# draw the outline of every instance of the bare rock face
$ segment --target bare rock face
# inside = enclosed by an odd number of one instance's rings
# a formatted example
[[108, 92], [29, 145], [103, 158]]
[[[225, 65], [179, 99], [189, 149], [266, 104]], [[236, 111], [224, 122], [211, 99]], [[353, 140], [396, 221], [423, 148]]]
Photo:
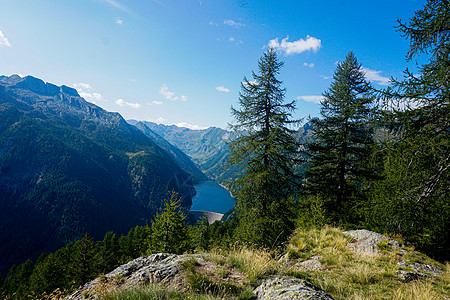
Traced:
[[295, 264], [294, 267], [298, 268], [299, 270], [308, 271], [321, 271], [325, 269], [325, 267], [321, 264], [320, 259], [324, 258], [323, 257], [319, 255], [318, 256], [314, 256], [309, 259]]
[[380, 253], [378, 246], [381, 241], [387, 241], [389, 246], [392, 248], [397, 248], [402, 247], [400, 243], [394, 240], [388, 238], [378, 233], [373, 232], [368, 230], [354, 230], [350, 231], [346, 231], [342, 233], [350, 236], [354, 238], [354, 242], [350, 246], [352, 251], [358, 254], [367, 253]]
[[263, 280], [260, 286], [255, 289], [254, 294], [256, 294], [258, 300], [286, 300], [297, 299], [332, 300], [332, 297], [318, 287], [304, 280], [292, 277], [273, 275]]
[[400, 278], [404, 282], [409, 282], [414, 280], [428, 278], [431, 276], [440, 276], [443, 272], [443, 270], [437, 266], [431, 264], [416, 262], [413, 263], [409, 261], [404, 260], [397, 263], [398, 266], [402, 268], [412, 269], [412, 271], [400, 270], [396, 271], [396, 276]]
[[151, 255], [147, 257], [140, 257], [124, 265], [118, 267], [114, 270], [104, 276], [99, 277], [89, 282], [64, 299], [96, 299], [100, 296], [101, 291], [105, 291], [139, 286], [150, 283], [159, 284], [166, 287], [171, 287], [180, 288], [184, 279], [180, 273], [183, 263], [193, 258], [200, 258], [200, 255], [181, 255], [160, 253]]

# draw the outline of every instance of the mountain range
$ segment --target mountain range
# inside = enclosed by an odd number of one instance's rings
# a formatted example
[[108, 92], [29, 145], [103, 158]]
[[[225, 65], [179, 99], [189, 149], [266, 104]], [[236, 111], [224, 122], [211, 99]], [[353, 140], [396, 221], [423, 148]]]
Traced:
[[[169, 147], [175, 146], [175, 149], [180, 150], [188, 156], [208, 178], [216, 181], [225, 186], [243, 173], [243, 166], [227, 166], [226, 162], [230, 154], [228, 143], [238, 138], [238, 134], [221, 128], [211, 127], [201, 130], [197, 130], [171, 125], [158, 124], [146, 121], [128, 120], [129, 123], [137, 127], [147, 136], [160, 146], [172, 152]], [[296, 138], [301, 145], [313, 139], [312, 134], [313, 130], [311, 120], [296, 130]], [[295, 167], [299, 173], [304, 172], [305, 166], [303, 163]], [[305, 155], [305, 162], [307, 158]]]
[[27, 258], [35, 259], [44, 251], [52, 251], [83, 236], [87, 232], [95, 239], [101, 239], [108, 230], [120, 234], [139, 224], [145, 224], [163, 205], [163, 201], [173, 189], [182, 199], [182, 206], [188, 209], [195, 191], [192, 185], [194, 180], [205, 179], [192, 162], [190, 168], [182, 167], [175, 161], [174, 154], [163, 149], [135, 127], [129, 124], [117, 113], [112, 113], [84, 100], [75, 89], [65, 86], [57, 86], [30, 76], [24, 78], [15, 75], [8, 77], [0, 75], [0, 177], [0, 272], [4, 274], [8, 267]]
[[145, 134], [150, 137], [161, 146], [156, 139], [151, 137], [155, 134], [179, 149], [191, 159], [207, 177], [220, 183], [223, 184], [234, 179], [242, 172], [242, 168], [238, 166], [232, 166], [224, 167], [229, 154], [229, 150], [227, 142], [237, 138], [237, 134], [217, 127], [211, 127], [201, 130], [197, 130], [171, 125], [157, 124], [152, 122], [144, 121], [128, 120], [129, 123], [134, 125], [138, 128]]

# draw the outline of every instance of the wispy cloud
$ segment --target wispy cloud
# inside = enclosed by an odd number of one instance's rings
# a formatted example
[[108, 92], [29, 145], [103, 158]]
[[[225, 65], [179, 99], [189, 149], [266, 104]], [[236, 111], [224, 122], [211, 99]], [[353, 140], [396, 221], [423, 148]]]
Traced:
[[314, 103], [320, 104], [324, 99], [324, 97], [323, 96], [311, 95], [303, 95], [305, 96], [300, 96], [296, 98], [299, 100], [301, 100]]
[[277, 38], [270, 40], [268, 46], [277, 50], [283, 51], [286, 55], [299, 54], [306, 51], [310, 51], [317, 52], [321, 47], [321, 40], [314, 37], [308, 36], [304, 39], [300, 39], [296, 41], [288, 42], [289, 36], [283, 39], [280, 44]]
[[118, 105], [124, 107], [136, 108], [140, 108], [141, 105], [138, 103], [134, 103], [128, 102], [122, 99], [118, 99], [114, 102]]
[[230, 26], [230, 27], [239, 28], [245, 26], [245, 24], [239, 22], [233, 21], [235, 20], [227, 19], [229, 20], [224, 20], [223, 24]]
[[90, 84], [86, 83], [75, 83], [71, 86], [74, 88], [78, 91], [79, 95], [87, 101], [92, 103], [97, 104], [100, 102], [107, 102], [100, 93], [94, 92], [93, 89]]
[[216, 90], [220, 92], [224, 92], [228, 93], [231, 91], [223, 86], [219, 86], [215, 88], [217, 89]]
[[377, 83], [377, 84], [386, 86], [390, 84], [390, 78], [386, 77], [385, 77], [381, 75], [382, 71], [378, 71], [363, 67], [362, 68], [362, 69], [365, 74], [366, 79], [369, 81]]
[[129, 10], [122, 5], [117, 1], [113, 0], [102, 0], [112, 6], [121, 10], [127, 13], [129, 13]]
[[181, 123], [172, 124], [178, 126], [178, 127], [182, 127], [191, 129], [196, 130], [200, 130], [207, 129], [207, 127], [197, 125], [193, 125], [186, 122], [179, 122]]
[[4, 35], [2, 31], [0, 29], [0, 48], [5, 47], [12, 47], [12, 46], [8, 40]]
[[179, 95], [179, 96], [174, 93], [170, 91], [169, 90], [167, 85], [164, 85], [160, 87], [159, 93], [162, 95], [163, 95], [166, 100], [175, 101], [179, 100], [182, 101], [187, 101], [187, 97], [183, 95]]
[[118, 17], [115, 18], [115, 23], [119, 25], [123, 25], [123, 22], [122, 18]]
[[314, 68], [315, 64], [314, 66], [314, 63], [306, 63], [306, 62], [302, 65], [309, 68]]
[[146, 121], [155, 123], [160, 124], [166, 124], [167, 121], [168, 120], [162, 117], [159, 117], [155, 119], [149, 119]]
[[324, 80], [328, 80], [332, 78], [331, 76], [320, 75]]
[[146, 103], [146, 105], [158, 105], [156, 106], [161, 105], [164, 103], [161, 101], [154, 101]]

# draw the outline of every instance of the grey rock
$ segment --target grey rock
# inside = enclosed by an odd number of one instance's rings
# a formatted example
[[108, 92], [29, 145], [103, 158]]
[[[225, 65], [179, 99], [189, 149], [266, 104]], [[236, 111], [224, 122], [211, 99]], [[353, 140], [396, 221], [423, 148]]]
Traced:
[[402, 270], [398, 270], [395, 275], [401, 279], [404, 283], [407, 283], [415, 280], [428, 278], [428, 276], [412, 272], [410, 272]]
[[253, 291], [258, 300], [277, 300], [300, 299], [329, 300], [334, 299], [329, 295], [318, 287], [304, 280], [292, 277], [272, 275], [262, 281], [260, 285]]
[[368, 230], [354, 230], [350, 231], [346, 231], [342, 233], [350, 236], [354, 238], [354, 242], [350, 244], [351, 250], [358, 254], [367, 253], [379, 253], [378, 245], [381, 241], [386, 240], [388, 241], [388, 245], [392, 248], [400, 248], [401, 244], [394, 240], [388, 238], [378, 233], [373, 232]]
[[322, 256], [314, 256], [309, 259], [295, 264], [294, 266], [299, 269], [301, 270], [310, 271], [318, 271], [323, 270], [325, 269], [323, 265], [321, 264], [320, 259], [322, 259]]
[[405, 268], [411, 268], [414, 272], [402, 270], [397, 270], [396, 275], [405, 282], [409, 282], [414, 280], [428, 278], [431, 276], [440, 276], [443, 272], [443, 270], [435, 265], [416, 262], [414, 263], [410, 263], [404, 260], [397, 263], [398, 266]]
[[140, 257], [126, 264], [120, 266], [103, 277], [99, 277], [87, 283], [64, 299], [94, 299], [98, 298], [96, 291], [104, 289], [113, 289], [139, 286], [150, 283], [160, 284], [164, 286], [179, 287], [183, 279], [180, 273], [182, 265], [184, 262], [193, 258], [200, 259], [201, 255], [180, 255], [160, 253], [151, 255], [147, 257]]
[[435, 265], [422, 263], [416, 262], [411, 264], [406, 261], [402, 261], [396, 264], [400, 265], [398, 266], [412, 268], [415, 272], [419, 273], [426, 274], [433, 276], [438, 276], [442, 274], [443, 270]]

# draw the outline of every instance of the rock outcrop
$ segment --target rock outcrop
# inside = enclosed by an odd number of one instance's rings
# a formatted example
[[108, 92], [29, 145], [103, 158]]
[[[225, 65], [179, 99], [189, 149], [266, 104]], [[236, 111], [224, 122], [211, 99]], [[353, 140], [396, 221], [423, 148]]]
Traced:
[[398, 248], [402, 245], [400, 243], [394, 240], [388, 238], [378, 233], [373, 232], [368, 230], [354, 230], [350, 231], [346, 231], [342, 233], [353, 237], [354, 241], [350, 245], [350, 249], [354, 252], [358, 254], [365, 253], [380, 253], [379, 245], [381, 241], [386, 241], [388, 246], [392, 248]]
[[283, 300], [300, 299], [329, 300], [334, 299], [328, 294], [316, 286], [304, 280], [292, 277], [272, 275], [262, 281], [262, 283], [256, 288], [254, 292], [256, 295], [258, 300]]
[[98, 277], [92, 281], [87, 283], [70, 295], [64, 298], [68, 300], [83, 299], [97, 299], [101, 292], [105, 292], [110, 290], [121, 289], [152, 283], [161, 285], [167, 287], [182, 288], [183, 278], [181, 274], [181, 268], [183, 263], [190, 259], [196, 258], [200, 259], [200, 255], [181, 255], [160, 253], [151, 255], [147, 257], [140, 257], [126, 264], [119, 266], [111, 272], [103, 276]]
[[[212, 279], [217, 276], [216, 272], [219, 266], [214, 262], [205, 260], [201, 255], [180, 255], [160, 253], [151, 255], [147, 257], [140, 257], [128, 263], [118, 267], [108, 274], [100, 276], [92, 281], [87, 283], [64, 299], [69, 300], [98, 299], [106, 292], [141, 286], [148, 284], [156, 284], [164, 288], [174, 288], [178, 290], [185, 291], [189, 291], [189, 285], [187, 277], [189, 272], [185, 270], [184, 264], [190, 260], [194, 260], [199, 273], [206, 274]], [[254, 291], [255, 299], [268, 300], [297, 299], [333, 299], [332, 297], [316, 286], [304, 280], [292, 277], [273, 275], [262, 280]], [[221, 281], [241, 285], [245, 280], [245, 276], [234, 270], [229, 272], [227, 278], [220, 278]]]
[[432, 264], [415, 262], [414, 263], [404, 260], [397, 263], [397, 264], [401, 269], [396, 272], [396, 276], [400, 278], [404, 282], [409, 282], [414, 280], [428, 278], [431, 276], [440, 276], [444, 271], [440, 268]]

